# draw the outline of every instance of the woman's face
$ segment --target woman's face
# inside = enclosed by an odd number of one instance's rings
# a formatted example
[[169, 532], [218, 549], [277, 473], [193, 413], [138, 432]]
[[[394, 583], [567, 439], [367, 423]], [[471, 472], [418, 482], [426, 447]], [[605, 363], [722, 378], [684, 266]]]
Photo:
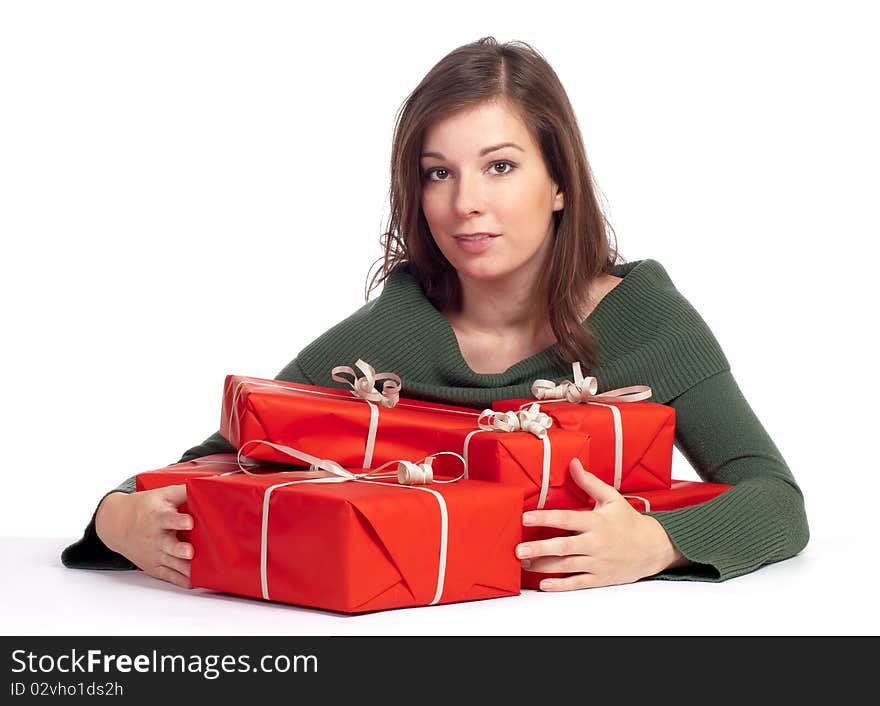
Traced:
[[[563, 197], [551, 179], [538, 146], [516, 113], [504, 100], [483, 103], [461, 111], [434, 124], [426, 131], [420, 162], [422, 177], [421, 205], [433, 237], [441, 251], [463, 279], [498, 281], [513, 276], [531, 281], [545, 262], [553, 241], [553, 212], [563, 209]], [[492, 234], [473, 238], [464, 237], [476, 233]]]

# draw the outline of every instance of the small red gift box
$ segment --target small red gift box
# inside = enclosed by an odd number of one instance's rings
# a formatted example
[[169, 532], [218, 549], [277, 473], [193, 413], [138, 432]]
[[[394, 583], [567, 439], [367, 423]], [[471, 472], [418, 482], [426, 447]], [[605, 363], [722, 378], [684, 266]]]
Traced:
[[[589, 500], [579, 487], [565, 481], [569, 476], [569, 464], [573, 458], [578, 458], [585, 467], [589, 467], [590, 453], [590, 438], [582, 433], [550, 428], [551, 420], [545, 415], [536, 415], [545, 417], [546, 424], [532, 426], [533, 431], [522, 430], [520, 423], [530, 423], [525, 412], [511, 419], [485, 409], [477, 421], [478, 428], [470, 427], [442, 432], [440, 438], [443, 449], [461, 454], [465, 461], [465, 477], [474, 479], [511, 484], [522, 488], [524, 493], [524, 510], [581, 507]], [[443, 470], [451, 459], [440, 456], [434, 462], [434, 467]]]
[[421, 485], [406, 485], [366, 479], [315, 478], [313, 471], [272, 474], [192, 478], [187, 481], [188, 500], [196, 523], [191, 535], [195, 550], [191, 565], [191, 585], [230, 593], [343, 612], [359, 612], [518, 595], [521, 567], [513, 552], [521, 537], [522, 490], [512, 486], [471, 480]]
[[[645, 491], [635, 494], [625, 494], [624, 496], [631, 505], [641, 512], [671, 510], [703, 503], [720, 495], [734, 486], [707, 482], [671, 480], [671, 487], [666, 489]], [[524, 530], [535, 530], [531, 532], [524, 532], [524, 541], [538, 540], [574, 534], [565, 530], [549, 527], [529, 527]], [[541, 579], [563, 577], [569, 575], [561, 573], [538, 573], [522, 570], [522, 588], [538, 589]], [[571, 509], [592, 510], [596, 502], [590, 497], [587, 505]]]
[[220, 433], [247, 458], [289, 463], [292, 459], [276, 446], [294, 447], [323, 458], [331, 457], [344, 467], [371, 468], [398, 458], [420, 458], [441, 449], [437, 441], [437, 431], [469, 425], [480, 414], [474, 409], [401, 398], [393, 407], [383, 406], [340, 389], [229, 375], [225, 382]]

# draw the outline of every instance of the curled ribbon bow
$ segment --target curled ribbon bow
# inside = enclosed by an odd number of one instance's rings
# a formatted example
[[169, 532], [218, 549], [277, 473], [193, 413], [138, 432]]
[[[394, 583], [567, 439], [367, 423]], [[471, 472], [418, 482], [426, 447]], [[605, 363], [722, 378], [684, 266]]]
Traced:
[[[512, 411], [498, 412], [486, 408], [478, 417], [478, 425], [481, 429], [489, 431], [503, 431], [507, 432], [522, 431], [530, 432], [540, 439], [547, 437], [547, 430], [552, 426], [552, 417], [540, 411], [539, 403], [533, 403], [526, 409], [522, 409], [517, 412]], [[488, 418], [488, 422], [483, 421]]]
[[550, 380], [540, 379], [534, 381], [531, 389], [533, 396], [540, 400], [549, 401], [566, 401], [572, 403], [586, 403], [596, 401], [634, 402], [648, 399], [652, 393], [651, 388], [644, 385], [638, 385], [610, 390], [597, 395], [598, 383], [597, 378], [589, 376], [584, 378], [579, 361], [572, 364], [574, 381], [565, 380], [558, 384]]
[[[253, 440], [243, 444], [237, 455], [237, 461], [241, 470], [247, 475], [263, 475], [259, 471], [253, 472], [247, 468], [261, 468], [257, 466], [247, 466], [244, 462], [248, 461], [243, 449], [256, 445], [267, 445], [296, 461], [310, 463], [309, 471], [301, 470], [283, 471], [284, 474], [291, 474], [298, 478], [307, 479], [316, 482], [339, 482], [396, 477], [399, 485], [422, 485], [434, 483], [446, 483], [455, 482], [465, 477], [465, 472], [453, 479], [442, 480], [434, 479], [432, 465], [434, 458], [441, 455], [451, 455], [460, 460], [463, 466], [466, 466], [465, 459], [457, 453], [446, 451], [436, 452], [416, 462], [403, 459], [390, 461], [364, 473], [355, 473], [346, 469], [337, 462], [329, 459], [322, 459], [302, 451], [264, 440]], [[396, 472], [379, 473], [394, 463], [398, 464]], [[277, 472], [267, 468], [269, 473]]]
[[[376, 373], [374, 367], [359, 358], [355, 364], [363, 373], [364, 377], [359, 377], [354, 369], [349, 366], [336, 366], [331, 371], [332, 379], [337, 382], [348, 383], [352, 388], [352, 394], [367, 401], [375, 402], [384, 407], [393, 408], [398, 403], [401, 386], [401, 380], [398, 375], [388, 372]], [[381, 391], [375, 390], [375, 383], [384, 380]]]

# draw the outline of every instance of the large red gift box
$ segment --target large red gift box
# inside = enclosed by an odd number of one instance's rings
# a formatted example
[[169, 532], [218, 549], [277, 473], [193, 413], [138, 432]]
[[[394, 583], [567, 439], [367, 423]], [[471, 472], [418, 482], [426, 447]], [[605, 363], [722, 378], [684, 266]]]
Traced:
[[293, 460], [276, 446], [292, 447], [320, 457], [331, 457], [344, 467], [372, 468], [398, 458], [421, 458], [441, 449], [436, 438], [439, 430], [465, 426], [477, 419], [479, 412], [473, 409], [401, 398], [393, 407], [382, 406], [341, 389], [230, 375], [225, 380], [220, 434], [248, 458], [287, 463]]
[[[151, 490], [171, 485], [184, 484], [188, 478], [228, 474], [241, 473], [241, 469], [236, 459], [236, 454], [226, 453], [228, 454], [214, 454], [197, 458], [187, 462], [181, 462], [157, 469], [136, 474], [136, 491]], [[242, 465], [248, 466], [244, 461]]]
[[[642, 491], [636, 494], [624, 494], [629, 504], [641, 512], [671, 510], [699, 504], [715, 498], [734, 486], [730, 485], [696, 481], [671, 480], [671, 487], [666, 489]], [[531, 527], [523, 528], [532, 532], [524, 532], [524, 541], [537, 540], [573, 534], [572, 532], [551, 527]], [[538, 573], [522, 570], [522, 588], [538, 589], [541, 579], [563, 577], [567, 575], [562, 573]], [[586, 506], [568, 509], [594, 509], [595, 501], [590, 497]]]
[[[550, 416], [558, 428], [580, 432], [590, 437], [590, 462], [586, 468], [622, 492], [669, 488], [671, 480], [672, 453], [675, 429], [675, 411], [673, 407], [645, 401], [629, 402], [602, 402], [572, 403], [564, 401], [540, 401], [540, 411]], [[511, 399], [492, 402], [492, 409], [498, 411], [515, 411], [535, 403], [536, 399]]]
[[[186, 484], [186, 479], [205, 476], [230, 475], [242, 472], [234, 454], [213, 454], [184, 462], [174, 464], [161, 468], [136, 474], [136, 492], [152, 490], [172, 485]], [[177, 536], [182, 541], [190, 542], [190, 532], [186, 530], [177, 530]], [[178, 512], [189, 515], [189, 509], [186, 502], [178, 506]], [[246, 468], [254, 466], [243, 462]]]
[[[732, 485], [697, 481], [672, 480], [670, 488], [662, 490], [645, 491], [637, 493], [627, 493], [623, 495], [631, 505], [642, 512], [671, 510], [698, 504], [712, 499], [732, 488]], [[594, 505], [591, 498], [590, 508]]]
[[365, 479], [315, 483], [314, 472], [265, 474], [190, 478], [187, 482], [187, 498], [196, 523], [191, 533], [195, 551], [191, 564], [191, 585], [235, 594], [343, 612], [357, 612], [518, 595], [521, 567], [513, 552], [521, 537], [522, 490], [513, 486], [470, 480], [413, 486]]

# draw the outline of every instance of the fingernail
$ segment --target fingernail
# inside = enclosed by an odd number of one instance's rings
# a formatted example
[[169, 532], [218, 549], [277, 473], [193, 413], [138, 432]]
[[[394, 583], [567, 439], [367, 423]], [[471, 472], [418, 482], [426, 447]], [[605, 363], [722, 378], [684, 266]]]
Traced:
[[539, 585], [541, 589], [549, 589], [554, 587], [556, 583], [552, 580], [548, 579], [541, 581]]
[[185, 529], [189, 530], [193, 529], [193, 521], [190, 519], [185, 522]]
[[517, 548], [517, 556], [521, 558], [523, 557], [532, 556], [532, 550], [527, 546], [521, 546]]
[[527, 513], [525, 513], [522, 517], [522, 521], [523, 525], [529, 525], [534, 523], [534, 516]]
[[524, 559], [521, 563], [522, 567], [526, 569], [530, 568], [532, 562], [528, 559]]

